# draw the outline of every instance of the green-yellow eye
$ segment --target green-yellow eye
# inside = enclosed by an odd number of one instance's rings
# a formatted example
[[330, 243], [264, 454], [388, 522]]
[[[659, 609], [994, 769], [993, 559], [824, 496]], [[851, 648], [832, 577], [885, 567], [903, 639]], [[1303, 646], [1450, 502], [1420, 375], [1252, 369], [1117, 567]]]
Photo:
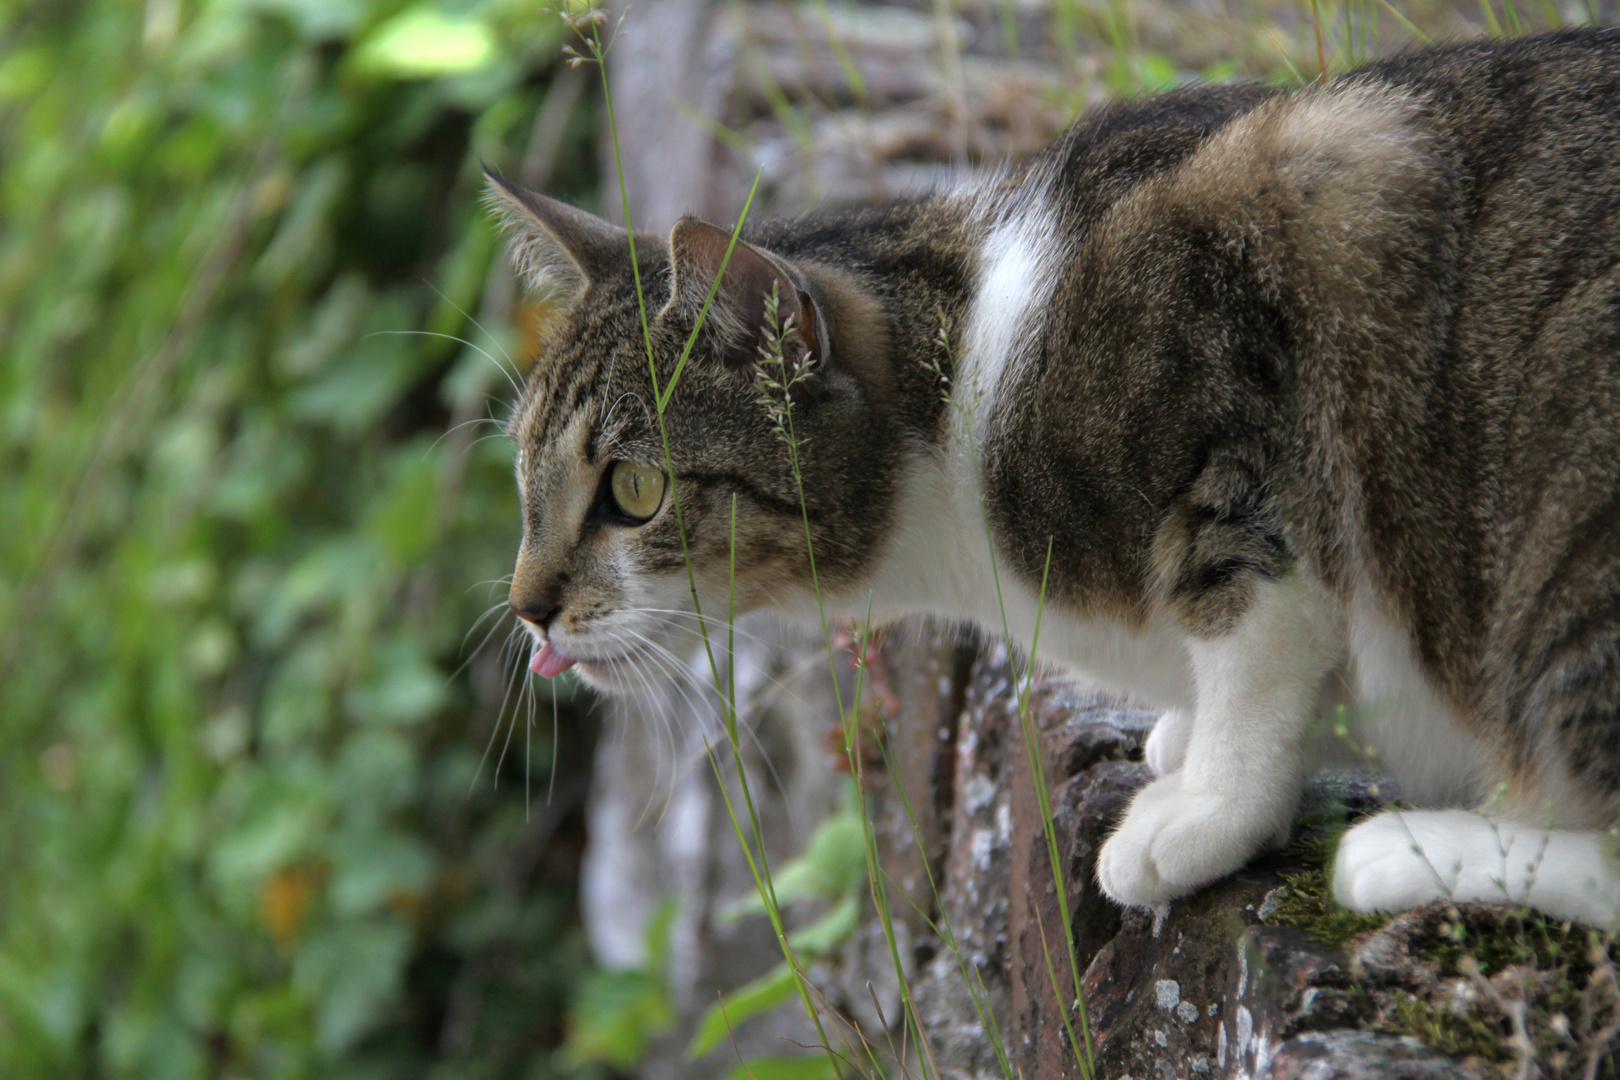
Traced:
[[656, 468], [621, 460], [612, 466], [611, 491], [618, 508], [627, 517], [641, 521], [649, 520], [660, 508], [666, 483], [665, 474]]

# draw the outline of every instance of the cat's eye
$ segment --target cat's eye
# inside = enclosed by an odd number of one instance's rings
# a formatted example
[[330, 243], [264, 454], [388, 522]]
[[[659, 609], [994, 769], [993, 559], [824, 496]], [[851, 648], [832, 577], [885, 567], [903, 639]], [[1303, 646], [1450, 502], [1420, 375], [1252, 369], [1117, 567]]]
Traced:
[[656, 468], [621, 460], [612, 466], [611, 493], [619, 511], [626, 516], [639, 522], [649, 519], [656, 513], [662, 503], [666, 481], [664, 473]]

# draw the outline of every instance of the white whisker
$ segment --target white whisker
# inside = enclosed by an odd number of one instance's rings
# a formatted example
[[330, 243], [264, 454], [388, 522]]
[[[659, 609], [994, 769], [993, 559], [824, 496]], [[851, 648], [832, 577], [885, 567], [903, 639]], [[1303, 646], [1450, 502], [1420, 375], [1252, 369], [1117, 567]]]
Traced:
[[[507, 702], [510, 698], [512, 686], [511, 669], [512, 659], [517, 652], [514, 648], [515, 636], [519, 628], [514, 626], [508, 637], [503, 653], [502, 666], [503, 680], [506, 684], [506, 689], [496, 716], [490, 737], [468, 789], [469, 798], [486, 763], [499, 731], [505, 712]], [[494, 779], [493, 786], [498, 787], [498, 774]]]
[[424, 279], [424, 283], [441, 298], [471, 323], [478, 330], [485, 335], [502, 354], [506, 360], [516, 371], [517, 366], [496, 337], [485, 328], [481, 323], [462, 307], [451, 299], [430, 281]]
[[552, 806], [560, 747], [559, 734], [558, 709], [555, 678], [550, 683], [553, 726], [553, 738], [551, 746], [551, 763], [546, 802], [547, 807]]
[[[500, 627], [502, 618], [497, 618], [483, 638], [467, 657], [445, 680], [447, 684], [452, 681], [471, 665]], [[482, 615], [478, 619], [469, 630], [462, 643], [462, 648], [465, 648], [467, 637], [476, 632], [478, 625], [492, 612], [505, 604], [499, 604], [493, 606]]]
[[[636, 631], [625, 628], [624, 632], [632, 635], [649, 650], [649, 660], [671, 678], [670, 682], [694, 709], [700, 723], [705, 723], [710, 710], [697, 707], [685, 689], [685, 672], [679, 669], [680, 661], [671, 651]], [[747, 707], [733, 703], [737, 718], [738, 730], [760, 755], [760, 759], [780, 789], [786, 790], [786, 785], [769, 752], [749, 721], [749, 717], [759, 715], [759, 710], [750, 701]], [[714, 718], [714, 727], [724, 731], [724, 694], [719, 686], [714, 688], [718, 713]], [[726, 664], [735, 666], [737, 656], [722, 650]], [[789, 827], [796, 827], [789, 808]]]
[[421, 330], [383, 330], [364, 335], [362, 339], [381, 335], [424, 336], [441, 338], [458, 342], [479, 353], [496, 365], [508, 382], [516, 395], [521, 395], [522, 391], [510, 372], [488, 352], [463, 338], [453, 335]]
[[471, 419], [452, 426], [438, 437], [434, 441], [424, 452], [422, 456], [423, 461], [435, 449], [440, 442], [464, 427], [486, 423], [495, 425], [504, 432], [504, 427], [492, 417], [485, 416]]
[[527, 708], [525, 730], [525, 760], [524, 764], [525, 822], [529, 821], [532, 802], [531, 793], [532, 767], [532, 735], [534, 727], [535, 694], [533, 680], [524, 675], [524, 697], [527, 702]]

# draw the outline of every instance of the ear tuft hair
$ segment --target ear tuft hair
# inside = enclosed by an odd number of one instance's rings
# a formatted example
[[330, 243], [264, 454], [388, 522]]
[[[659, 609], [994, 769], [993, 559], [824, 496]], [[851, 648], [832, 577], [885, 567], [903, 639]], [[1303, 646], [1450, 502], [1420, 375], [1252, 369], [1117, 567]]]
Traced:
[[629, 258], [623, 231], [587, 212], [525, 188], [486, 166], [486, 203], [498, 216], [511, 244], [511, 258], [514, 271], [536, 292], [549, 294], [571, 306], [589, 286]]

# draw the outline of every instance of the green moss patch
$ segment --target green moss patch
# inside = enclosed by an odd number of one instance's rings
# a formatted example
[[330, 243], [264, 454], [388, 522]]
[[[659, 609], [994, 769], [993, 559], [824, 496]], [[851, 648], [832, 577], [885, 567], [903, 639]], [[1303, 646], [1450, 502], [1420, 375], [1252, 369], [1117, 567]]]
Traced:
[[1397, 994], [1382, 1020], [1390, 1029], [1413, 1033], [1444, 1052], [1503, 1063], [1503, 1075], [1518, 1075], [1521, 1060], [1530, 1059], [1542, 1077], [1583, 1076], [1620, 1080], [1620, 993], [1615, 982], [1620, 950], [1613, 937], [1527, 911], [1468, 905], [1436, 924], [1434, 932], [1413, 936], [1408, 945], [1412, 959], [1433, 969], [1434, 979], [1414, 992]]
[[1355, 936], [1380, 928], [1387, 920], [1387, 916], [1358, 914], [1339, 907], [1332, 899], [1328, 871], [1319, 865], [1291, 875], [1284, 875], [1284, 890], [1271, 905], [1264, 921], [1272, 925], [1291, 926], [1305, 931], [1312, 939], [1329, 948], [1344, 949]]

